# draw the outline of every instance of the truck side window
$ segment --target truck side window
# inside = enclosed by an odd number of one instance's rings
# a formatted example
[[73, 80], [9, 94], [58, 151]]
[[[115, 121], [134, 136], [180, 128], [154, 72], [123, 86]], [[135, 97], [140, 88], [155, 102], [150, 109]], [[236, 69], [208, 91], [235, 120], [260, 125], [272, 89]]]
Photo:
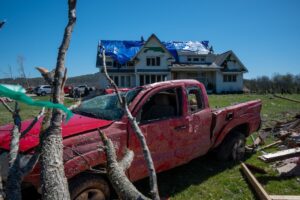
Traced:
[[149, 98], [142, 108], [140, 119], [141, 117], [141, 122], [145, 122], [150, 121], [170, 118], [180, 116], [182, 115], [182, 106], [180, 106], [182, 101], [182, 95], [181, 91], [183, 91], [179, 88], [173, 88], [175, 89], [170, 89], [161, 91], [155, 94]]
[[203, 101], [202, 98], [202, 94], [201, 90], [197, 87], [192, 87], [187, 89], [188, 99], [188, 109], [190, 113], [196, 112], [203, 109], [204, 107]]

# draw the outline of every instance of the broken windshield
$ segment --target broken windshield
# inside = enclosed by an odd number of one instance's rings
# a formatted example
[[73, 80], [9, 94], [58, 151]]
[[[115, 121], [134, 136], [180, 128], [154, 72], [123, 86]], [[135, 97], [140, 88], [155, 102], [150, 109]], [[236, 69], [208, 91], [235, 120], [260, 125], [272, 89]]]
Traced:
[[[77, 108], [73, 110], [73, 112], [82, 115], [101, 119], [112, 120], [120, 120], [123, 115], [123, 110], [118, 100], [117, 95], [116, 93], [112, 93], [114, 94], [103, 95], [87, 100], [81, 103], [81, 105]], [[125, 95], [128, 105], [132, 102], [135, 97], [141, 90], [141, 88], [130, 90], [127, 92], [122, 92], [120, 93], [123, 97]]]

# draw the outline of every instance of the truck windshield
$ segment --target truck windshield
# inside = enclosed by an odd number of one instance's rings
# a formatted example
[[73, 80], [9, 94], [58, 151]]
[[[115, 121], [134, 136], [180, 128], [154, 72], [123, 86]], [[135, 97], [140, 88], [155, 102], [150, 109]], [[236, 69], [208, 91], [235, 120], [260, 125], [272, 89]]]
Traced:
[[[80, 106], [73, 110], [73, 112], [82, 115], [95, 118], [110, 120], [120, 120], [123, 115], [123, 110], [118, 100], [116, 92], [112, 94], [104, 95], [93, 98], [82, 102]], [[126, 97], [126, 101], [129, 105], [140, 91], [141, 91], [141, 87], [136, 89], [132, 89], [127, 92], [122, 92], [120, 93], [121, 95]]]

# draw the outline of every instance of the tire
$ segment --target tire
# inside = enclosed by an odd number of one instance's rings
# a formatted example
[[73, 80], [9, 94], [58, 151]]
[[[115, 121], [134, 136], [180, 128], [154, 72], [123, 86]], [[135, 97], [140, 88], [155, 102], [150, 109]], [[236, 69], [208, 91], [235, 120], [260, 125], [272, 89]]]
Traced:
[[237, 131], [234, 131], [224, 139], [224, 140], [220, 146], [217, 151], [217, 158], [222, 161], [232, 161], [236, 162], [240, 161], [244, 159], [245, 151], [245, 135]]
[[70, 192], [71, 200], [108, 200], [110, 195], [110, 189], [108, 183], [104, 179], [104, 178], [98, 175], [92, 174], [82, 174], [73, 179], [69, 184], [69, 188]]
[[41, 96], [45, 96], [46, 94], [46, 92], [44, 90], [42, 93], [41, 91]]

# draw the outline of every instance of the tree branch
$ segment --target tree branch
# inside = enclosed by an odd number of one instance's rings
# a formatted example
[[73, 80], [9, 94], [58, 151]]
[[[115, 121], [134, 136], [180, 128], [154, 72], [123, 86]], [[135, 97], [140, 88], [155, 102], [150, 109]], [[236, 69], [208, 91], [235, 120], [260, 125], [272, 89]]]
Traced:
[[43, 116], [45, 112], [45, 108], [43, 107], [41, 111], [39, 113], [30, 124], [21, 134], [21, 138], [25, 137], [25, 136], [34, 126], [38, 121], [40, 118], [41, 117]]
[[148, 200], [148, 198], [146, 197], [138, 191], [135, 187], [128, 179], [124, 171], [124, 168], [121, 167], [117, 161], [117, 158], [114, 146], [111, 140], [108, 138], [106, 136], [99, 128], [98, 130], [99, 134], [105, 146], [105, 151], [107, 159], [107, 166], [108, 176], [113, 187], [118, 195], [119, 199], [135, 199]]
[[0, 100], [3, 105], [9, 112], [13, 114], [14, 112], [14, 111], [1, 97]]
[[119, 101], [122, 106], [125, 113], [129, 120], [134, 132], [139, 140], [140, 144], [141, 144], [144, 156], [147, 166], [149, 174], [150, 186], [151, 190], [150, 192], [153, 200], [158, 200], [160, 199], [159, 194], [157, 183], [157, 179], [154, 164], [151, 155], [150, 151], [147, 145], [146, 140], [144, 136], [135, 119], [128, 108], [127, 103], [125, 97], [122, 98], [117, 85], [115, 83], [109, 76], [107, 72], [105, 51], [104, 47], [102, 53], [103, 63], [103, 67], [105, 75], [106, 78], [111, 85], [115, 90]]
[[134, 156], [134, 152], [128, 149], [127, 148], [124, 156], [122, 159], [122, 160], [119, 161], [118, 164], [123, 170], [124, 171], [126, 171], [130, 166], [133, 160]]

